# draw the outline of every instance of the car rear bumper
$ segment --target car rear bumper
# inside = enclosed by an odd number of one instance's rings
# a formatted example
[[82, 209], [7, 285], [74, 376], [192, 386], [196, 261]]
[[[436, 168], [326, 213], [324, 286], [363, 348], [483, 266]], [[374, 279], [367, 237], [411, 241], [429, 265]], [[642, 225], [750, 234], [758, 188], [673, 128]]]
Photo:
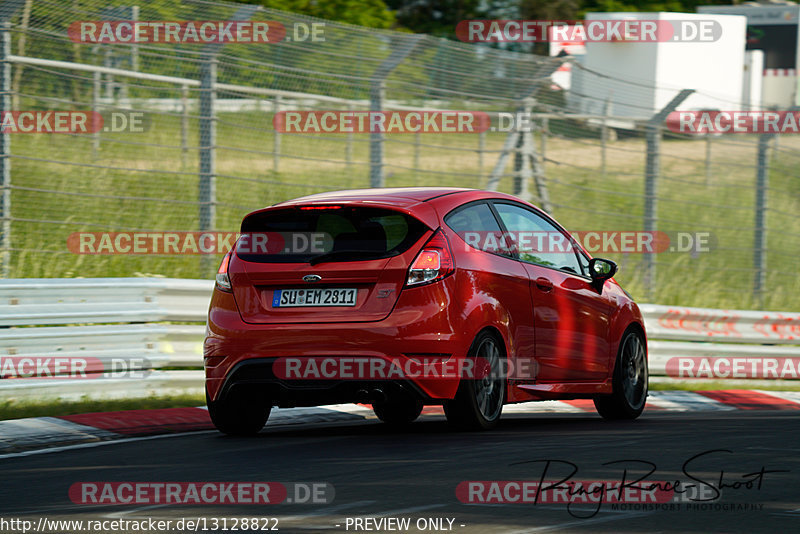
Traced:
[[[215, 290], [212, 299], [204, 348], [206, 387], [210, 400], [214, 401], [237, 388], [255, 388], [269, 395], [275, 404], [286, 406], [309, 406], [340, 402], [368, 402], [363, 391], [371, 395], [376, 389], [387, 395], [410, 394], [428, 403], [435, 403], [454, 398], [460, 379], [452, 370], [466, 357], [470, 341], [457, 334], [451, 323], [452, 318], [445, 303], [449, 302], [446, 284], [435, 284], [403, 292], [391, 314], [385, 320], [370, 322], [307, 324], [249, 324], [242, 321], [231, 294]], [[301, 380], [275, 372], [274, 363], [281, 359], [303, 360], [312, 358], [337, 359], [364, 358], [398, 363], [426, 360], [426, 373], [410, 376], [359, 374], [353, 376], [313, 377], [302, 375]]]

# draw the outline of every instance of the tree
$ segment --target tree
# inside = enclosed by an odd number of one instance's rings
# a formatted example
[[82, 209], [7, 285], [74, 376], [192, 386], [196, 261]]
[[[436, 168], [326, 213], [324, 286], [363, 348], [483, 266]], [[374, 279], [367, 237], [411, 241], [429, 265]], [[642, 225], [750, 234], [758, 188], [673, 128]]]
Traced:
[[242, 3], [255, 4], [270, 8], [311, 16], [319, 18], [373, 28], [389, 29], [395, 24], [395, 16], [382, 0], [236, 0]]

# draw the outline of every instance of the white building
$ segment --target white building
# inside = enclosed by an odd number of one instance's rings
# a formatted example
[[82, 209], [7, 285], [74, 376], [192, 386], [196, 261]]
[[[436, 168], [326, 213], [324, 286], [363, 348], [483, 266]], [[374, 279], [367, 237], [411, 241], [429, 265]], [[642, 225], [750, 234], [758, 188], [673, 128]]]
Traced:
[[762, 89], [764, 106], [785, 109], [793, 105], [800, 104], [800, 96], [797, 89], [798, 83], [798, 62], [800, 58], [800, 39], [798, 38], [800, 13], [800, 7], [795, 2], [778, 2], [761, 3], [750, 2], [733, 6], [702, 6], [697, 8], [699, 14], [728, 14], [745, 16], [747, 20], [747, 31], [746, 50], [762, 50], [764, 59]]
[[718, 30], [715, 34], [716, 39], [703, 42], [689, 41], [642, 42], [634, 39], [625, 39], [608, 42], [586, 41], [586, 53], [572, 70], [568, 104], [572, 112], [603, 115], [608, 107], [609, 115], [640, 120], [648, 119], [669, 103], [681, 89], [695, 89], [694, 93], [679, 106], [683, 110], [715, 109], [720, 110], [741, 109], [743, 102], [746, 20], [744, 16], [661, 12], [657, 13], [618, 12], [614, 13], [589, 13], [585, 20], [619, 20], [668, 21], [675, 27], [682, 21], [689, 21], [690, 25], [705, 21], [715, 21]]

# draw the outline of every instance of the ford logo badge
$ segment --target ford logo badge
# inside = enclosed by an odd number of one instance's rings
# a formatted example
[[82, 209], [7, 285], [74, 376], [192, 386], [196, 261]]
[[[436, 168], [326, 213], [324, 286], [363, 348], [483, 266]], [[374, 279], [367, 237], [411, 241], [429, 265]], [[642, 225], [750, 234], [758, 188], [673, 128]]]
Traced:
[[303, 276], [303, 281], [311, 283], [320, 281], [322, 278], [321, 276], [314, 274], [311, 274]]

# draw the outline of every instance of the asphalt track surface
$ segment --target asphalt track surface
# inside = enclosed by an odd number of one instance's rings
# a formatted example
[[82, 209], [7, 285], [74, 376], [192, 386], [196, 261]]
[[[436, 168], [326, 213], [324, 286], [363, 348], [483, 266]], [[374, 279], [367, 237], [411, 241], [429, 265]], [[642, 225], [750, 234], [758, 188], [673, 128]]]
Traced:
[[[453, 519], [451, 532], [474, 533], [590, 532], [797, 532], [800, 519], [800, 416], [797, 412], [747, 410], [734, 412], [684, 413], [647, 412], [635, 422], [607, 422], [592, 414], [506, 414], [496, 430], [480, 433], [454, 432], [440, 415], [427, 415], [403, 431], [393, 430], [374, 420], [269, 428], [256, 438], [228, 438], [213, 431], [85, 446], [43, 454], [23, 455], [0, 460], [0, 519], [28, 519], [36, 525], [40, 518], [98, 520], [120, 518], [166, 520], [206, 517], [205, 532], [233, 532], [212, 528], [211, 518], [276, 517], [280, 532], [443, 532], [416, 528], [418, 518]], [[694, 459], [687, 470], [693, 477], [718, 484], [721, 471], [724, 485], [753, 478], [752, 472], [780, 470], [763, 474], [761, 487], [724, 488], [720, 501], [705, 504], [706, 509], [687, 509], [686, 505], [653, 509], [612, 509], [612, 504], [574, 506], [568, 510], [566, 504], [464, 504], [456, 496], [456, 485], [465, 480], [538, 480], [545, 465], [536, 460], [555, 460], [572, 463], [579, 469], [572, 479], [619, 481], [626, 466], [629, 480], [646, 472], [636, 460], [654, 463], [657, 469], [646, 480], [687, 480], [683, 464], [695, 455], [717, 449], [726, 449]], [[328, 482], [336, 488], [331, 504], [98, 506], [75, 504], [67, 496], [71, 484], [84, 481], [223, 481]], [[353, 529], [347, 518], [410, 518], [410, 530]], [[552, 463], [547, 475], [564, 474], [567, 464]], [[7, 525], [1, 532], [22, 532]], [[626, 464], [602, 465], [624, 459]]]

